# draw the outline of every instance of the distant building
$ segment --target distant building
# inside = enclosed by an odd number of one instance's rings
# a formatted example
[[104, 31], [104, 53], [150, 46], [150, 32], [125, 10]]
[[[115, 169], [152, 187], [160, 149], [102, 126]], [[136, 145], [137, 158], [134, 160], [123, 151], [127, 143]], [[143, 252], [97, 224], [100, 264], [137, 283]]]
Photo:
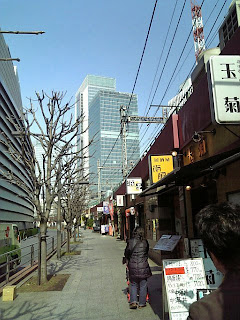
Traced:
[[[106, 191], [113, 188], [122, 181], [122, 145], [120, 137], [120, 105], [127, 105], [128, 107], [131, 95], [128, 93], [121, 93], [116, 91], [116, 79], [112, 78], [91, 75], [87, 75], [76, 94], [76, 105], [75, 114], [76, 118], [83, 114], [84, 120], [82, 124], [79, 128], [79, 134], [77, 140], [77, 146], [78, 150], [83, 150], [82, 155], [82, 160], [79, 164], [84, 170], [85, 176], [90, 178], [90, 185], [91, 197], [96, 203], [100, 192], [104, 196]], [[139, 146], [139, 128], [137, 123], [130, 123], [128, 126], [127, 139], [127, 150], [129, 162], [128, 164], [129, 168], [139, 160], [140, 153]], [[128, 115], [138, 115], [137, 95], [133, 95]], [[94, 138], [93, 144], [88, 149], [89, 141]], [[98, 173], [98, 163], [103, 166]]]
[[[88, 177], [89, 171], [89, 151], [88, 147], [89, 143], [89, 135], [87, 129], [90, 123], [89, 118], [89, 105], [92, 100], [96, 94], [100, 90], [107, 90], [116, 91], [116, 79], [92, 75], [87, 75], [84, 80], [77, 92], [75, 96], [76, 101], [75, 114], [76, 119], [83, 115], [84, 118], [82, 124], [79, 126], [78, 131], [79, 132], [77, 139], [77, 150], [82, 150], [82, 160], [80, 164], [84, 169], [84, 175]], [[79, 133], [83, 132], [82, 134]]]
[[[124, 105], [128, 106], [130, 100], [131, 94], [104, 90], [100, 90], [96, 95], [89, 105], [89, 120], [90, 124], [89, 131], [89, 140], [94, 139], [94, 143], [90, 145], [89, 151], [90, 157], [89, 161], [90, 181], [90, 189], [92, 198], [96, 200], [99, 196], [98, 192], [100, 191], [103, 195], [107, 194], [107, 190], [111, 190], [121, 183], [123, 179], [122, 166], [122, 143], [120, 135], [120, 130], [121, 126], [120, 121], [120, 106]], [[137, 123], [129, 123], [127, 130], [127, 147], [128, 169], [138, 161], [140, 156], [139, 143], [139, 128]], [[128, 115], [138, 115], [137, 95], [133, 95], [128, 113]], [[98, 162], [101, 168], [98, 173]]]
[[[16, 69], [11, 61], [2, 61], [0, 64], [0, 132], [3, 132], [0, 136], [0, 222], [13, 222], [18, 224], [21, 229], [28, 227], [32, 227], [33, 223], [33, 215], [34, 211], [32, 202], [29, 199], [27, 190], [33, 190], [33, 184], [32, 179], [24, 164], [15, 160], [13, 155], [9, 153], [7, 148], [3, 142], [9, 139], [16, 148], [21, 148], [21, 139], [18, 137], [13, 135], [13, 132], [18, 130], [19, 127], [23, 128], [24, 124], [22, 120], [22, 103], [19, 83]], [[2, 35], [0, 33], [0, 58], [11, 58], [9, 50]], [[10, 183], [6, 180], [6, 174], [10, 172], [18, 184]], [[25, 141], [25, 146], [31, 155], [32, 150], [31, 145], [29, 141]], [[12, 123], [11, 119], [13, 119], [14, 123]]]

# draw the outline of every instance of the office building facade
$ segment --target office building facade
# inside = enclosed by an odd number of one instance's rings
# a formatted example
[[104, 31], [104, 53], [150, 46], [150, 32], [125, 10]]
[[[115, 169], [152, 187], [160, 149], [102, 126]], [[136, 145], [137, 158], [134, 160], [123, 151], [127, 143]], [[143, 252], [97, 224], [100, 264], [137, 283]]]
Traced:
[[[122, 162], [122, 144], [120, 132], [121, 128], [120, 111], [120, 107], [129, 105], [131, 94], [127, 93], [122, 93], [115, 91], [100, 90], [96, 95], [89, 105], [89, 121], [91, 124], [89, 128], [89, 140], [93, 139], [93, 143], [89, 146], [89, 153], [90, 157], [89, 161], [90, 181], [90, 192], [92, 203], [98, 203], [100, 196], [107, 196], [109, 190], [112, 190], [123, 181]], [[137, 123], [129, 123], [127, 129], [126, 141], [127, 149], [128, 168], [130, 169], [139, 159], [140, 155], [139, 144], [139, 127]], [[133, 94], [127, 115], [138, 115], [138, 109], [137, 96]]]
[[116, 91], [116, 79], [92, 75], [87, 75], [84, 80], [77, 92], [75, 96], [75, 118], [77, 119], [82, 116], [82, 121], [78, 128], [77, 145], [77, 151], [83, 150], [80, 153], [82, 158], [80, 162], [79, 161], [79, 165], [83, 168], [84, 172], [83, 176], [88, 177], [89, 173], [89, 147], [88, 149], [89, 141], [89, 137], [88, 128], [90, 124], [89, 119], [89, 104], [92, 100], [99, 90], [107, 90]]
[[[32, 227], [34, 210], [33, 204], [29, 196], [29, 190], [33, 190], [33, 182], [30, 174], [22, 162], [16, 159], [16, 155], [12, 154], [9, 150], [7, 145], [11, 142], [15, 149], [21, 150], [22, 144], [21, 137], [12, 134], [20, 128], [24, 129], [24, 123], [22, 119], [22, 103], [19, 83], [16, 69], [11, 61], [2, 61], [0, 64], [0, 130], [1, 134], [0, 139], [0, 222], [8, 222], [17, 223], [20, 229]], [[0, 58], [11, 58], [9, 50], [2, 35], [0, 33]], [[31, 142], [26, 140], [24, 145], [29, 155], [32, 153]], [[11, 177], [11, 181], [9, 180], [9, 176]], [[19, 183], [14, 183], [15, 180]]]

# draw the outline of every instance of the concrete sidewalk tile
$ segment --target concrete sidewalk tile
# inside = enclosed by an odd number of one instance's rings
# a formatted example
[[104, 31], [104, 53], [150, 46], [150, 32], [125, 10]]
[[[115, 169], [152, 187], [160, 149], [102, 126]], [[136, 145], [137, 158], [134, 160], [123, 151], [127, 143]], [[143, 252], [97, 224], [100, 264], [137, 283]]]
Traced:
[[[65, 286], [62, 291], [55, 292], [33, 293], [28, 294], [22, 293], [8, 306], [0, 301], [0, 320], [93, 320], [159, 320], [161, 314], [161, 276], [156, 264], [150, 261], [150, 265], [155, 267], [154, 276], [149, 282], [150, 291], [153, 304], [148, 306], [144, 309], [130, 310], [126, 295], [127, 284], [125, 279], [126, 273], [125, 266], [120, 263], [127, 243], [120, 241], [116, 241], [115, 238], [107, 236], [103, 237], [97, 233], [93, 233], [89, 230], [82, 230], [83, 238], [83, 243], [76, 245], [81, 251], [81, 256], [69, 257], [64, 257], [60, 262], [54, 256], [49, 263], [49, 270], [60, 269], [59, 273], [67, 274], [71, 274]], [[5, 318], [1, 317], [1, 311]]]

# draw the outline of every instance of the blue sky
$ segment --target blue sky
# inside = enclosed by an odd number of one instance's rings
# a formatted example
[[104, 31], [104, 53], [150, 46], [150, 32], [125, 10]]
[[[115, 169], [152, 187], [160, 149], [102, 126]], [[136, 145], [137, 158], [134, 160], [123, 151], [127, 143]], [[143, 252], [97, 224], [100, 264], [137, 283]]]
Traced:
[[[124, 0], [120, 1], [108, 0], [67, 0], [43, 0], [39, 1], [27, 0], [1, 0], [0, 7], [0, 26], [2, 30], [15, 30], [28, 31], [41, 30], [47, 32], [43, 35], [4, 35], [13, 58], [20, 58], [21, 62], [17, 63], [24, 107], [28, 105], [27, 97], [34, 97], [35, 91], [43, 90], [49, 93], [53, 90], [58, 91], [67, 91], [67, 98], [74, 97], [76, 91], [87, 74], [92, 74], [113, 77], [117, 79], [117, 90], [121, 92], [132, 92], [133, 86], [141, 56], [155, 2], [155, 0]], [[159, 0], [143, 61], [134, 93], [138, 94], [139, 115], [143, 115], [152, 100], [151, 90], [154, 77], [174, 7], [176, 3], [176, 12], [168, 36], [156, 80], [159, 79], [180, 13], [185, 0], [171, 1], [163, 1]], [[154, 99], [152, 104], [165, 104], [177, 93], [179, 85], [184, 81], [195, 61], [192, 34], [187, 44], [186, 50], [180, 63], [181, 69], [177, 71], [173, 82], [163, 100], [164, 93], [191, 28], [191, 15], [190, 0], [186, 0], [186, 3], [165, 69]], [[211, 28], [218, 15], [219, 17], [211, 35], [215, 33], [228, 10], [231, 0], [227, 0], [221, 14], [220, 12], [225, 0], [205, 0], [202, 10], [205, 39], [207, 37]], [[154, 136], [156, 125], [152, 125], [141, 141], [141, 149], [143, 150]], [[209, 47], [215, 47], [219, 41], [217, 35]], [[151, 108], [149, 115], [153, 116], [155, 109]], [[186, 62], [182, 65], [182, 63], [187, 56]], [[153, 92], [157, 86], [153, 85]], [[160, 112], [155, 116], [161, 116]], [[199, 4], [203, 1], [198, 0]]]

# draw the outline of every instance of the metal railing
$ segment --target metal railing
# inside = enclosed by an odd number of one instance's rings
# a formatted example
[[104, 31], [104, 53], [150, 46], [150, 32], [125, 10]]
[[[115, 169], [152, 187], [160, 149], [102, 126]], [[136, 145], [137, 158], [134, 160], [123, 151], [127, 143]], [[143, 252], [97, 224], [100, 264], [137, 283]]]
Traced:
[[[39, 248], [39, 239], [37, 236], [33, 238], [37, 239], [35, 242], [29, 245], [19, 248], [13, 250], [6, 253], [0, 255], [0, 261], [7, 261], [0, 264], [0, 287], [8, 283], [11, 276], [19, 272], [31, 267], [38, 262]], [[51, 254], [57, 247], [57, 235], [52, 236], [47, 236], [46, 240], [47, 244], [47, 256]], [[66, 232], [61, 233], [61, 244], [63, 244], [66, 239]]]

